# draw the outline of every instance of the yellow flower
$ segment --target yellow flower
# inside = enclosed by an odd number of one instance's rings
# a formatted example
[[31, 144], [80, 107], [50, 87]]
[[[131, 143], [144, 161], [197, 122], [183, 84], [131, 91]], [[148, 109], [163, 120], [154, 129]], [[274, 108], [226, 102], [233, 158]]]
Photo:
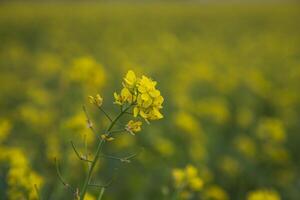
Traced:
[[126, 87], [132, 89], [136, 86], [137, 79], [135, 73], [131, 70], [130, 69], [127, 73], [125, 78], [124, 79], [124, 87]]
[[279, 195], [276, 191], [272, 190], [262, 189], [264, 190], [259, 190], [253, 191], [249, 193], [248, 192], [247, 199], [248, 200], [279, 200], [281, 199]]
[[90, 103], [95, 105], [99, 107], [102, 106], [103, 102], [103, 99], [98, 93], [95, 97], [91, 96], [87, 97], [89, 98], [89, 101]]
[[256, 153], [256, 147], [254, 142], [253, 139], [248, 136], [242, 135], [235, 138], [234, 143], [236, 149], [244, 155], [250, 158], [254, 158]]
[[286, 138], [286, 134], [282, 121], [278, 119], [271, 118], [262, 119], [258, 126], [257, 131], [257, 135], [260, 139], [268, 141], [268, 142], [281, 143], [285, 142]]
[[220, 164], [219, 165], [220, 169], [225, 173], [230, 176], [237, 176], [240, 171], [240, 163], [235, 158], [231, 156], [225, 155], [219, 161]]
[[128, 88], [124, 88], [121, 90], [121, 94], [119, 94], [115, 92], [114, 94], [115, 102], [113, 103], [120, 105], [124, 105], [126, 103], [130, 104], [134, 101], [134, 97], [131, 92], [130, 92]]
[[101, 137], [101, 139], [109, 142], [114, 140], [114, 138], [109, 136], [106, 134], [102, 134]]
[[0, 119], [0, 143], [5, 140], [7, 136], [8, 136], [11, 129], [11, 124], [8, 120], [2, 119]]
[[182, 131], [186, 132], [191, 135], [200, 135], [198, 134], [203, 132], [203, 131], [200, 124], [199, 120], [189, 113], [187, 112], [182, 111], [178, 113], [177, 113], [174, 118], [175, 123]]
[[138, 84], [138, 91], [141, 93], [153, 92], [155, 89], [155, 85], [156, 87], [157, 82], [153, 81], [149, 78], [145, 76], [142, 76], [142, 77]]
[[119, 93], [114, 92], [114, 96], [115, 100], [114, 103], [119, 105], [123, 105], [124, 102], [121, 96], [122, 95], [117, 94]]
[[79, 83], [83, 86], [90, 90], [90, 88], [101, 88], [106, 82], [106, 74], [103, 66], [99, 63], [93, 58], [88, 56], [83, 56], [85, 57], [80, 57], [75, 59], [70, 67], [66, 72], [66, 77], [68, 81]]
[[161, 95], [159, 90], [156, 89], [156, 82], [145, 76], [142, 76], [142, 78], [137, 78], [134, 72], [130, 70], [125, 76], [123, 84], [124, 88], [122, 89], [120, 94], [114, 93], [115, 100], [115, 104], [122, 105], [126, 104], [130, 105], [134, 105], [133, 112], [134, 117], [140, 116], [146, 120], [146, 121], [151, 120], [155, 120], [163, 118], [163, 116], [160, 111], [164, 99]]
[[173, 169], [172, 174], [175, 184], [176, 187], [178, 187], [183, 184], [185, 178], [185, 174], [183, 170], [179, 169]]
[[203, 180], [198, 177], [193, 177], [195, 178], [191, 178], [189, 181], [189, 184], [192, 190], [197, 191], [201, 190], [203, 186]]
[[43, 183], [43, 178], [30, 168], [29, 163], [26, 156], [21, 149], [15, 148], [1, 148], [0, 162], [6, 161], [4, 162], [7, 164], [8, 170], [6, 178], [6, 181], [8, 188], [6, 192], [8, 199], [14, 200], [25, 199], [36, 199], [36, 192], [33, 187], [34, 184], [40, 187]]
[[125, 128], [126, 130], [132, 134], [136, 133], [137, 132], [141, 131], [141, 127], [142, 123], [141, 121], [136, 121], [130, 120], [127, 124]]
[[184, 168], [186, 169], [175, 169], [172, 171], [172, 175], [174, 180], [174, 184], [176, 188], [180, 188], [183, 187], [191, 191], [200, 191], [203, 187], [204, 183], [202, 179], [200, 178], [198, 174], [198, 170], [193, 166], [192, 165], [188, 165]]
[[186, 176], [189, 178], [193, 178], [197, 176], [198, 172], [196, 168], [195, 167], [191, 165], [187, 165], [185, 169]]
[[133, 101], [133, 96], [129, 90], [130, 89], [124, 88], [121, 90], [121, 95], [123, 100], [128, 102], [130, 105]]
[[220, 200], [227, 200], [228, 198], [228, 194], [220, 187], [216, 185], [211, 185], [213, 186], [209, 186], [204, 192], [204, 195], [205, 199]]

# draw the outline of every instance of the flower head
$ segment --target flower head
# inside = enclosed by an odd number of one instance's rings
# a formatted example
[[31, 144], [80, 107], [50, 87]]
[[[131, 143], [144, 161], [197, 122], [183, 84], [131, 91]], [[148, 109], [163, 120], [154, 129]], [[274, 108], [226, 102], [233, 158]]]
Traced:
[[160, 91], [156, 88], [157, 82], [143, 75], [141, 78], [136, 77], [135, 73], [130, 70], [125, 76], [123, 84], [124, 88], [122, 89], [120, 94], [116, 93], [114, 94], [115, 100], [115, 104], [122, 105], [126, 104], [134, 106], [133, 113], [134, 117], [139, 116], [143, 118], [147, 121], [151, 120], [155, 120], [163, 118], [163, 116], [160, 111], [162, 108], [162, 104], [164, 99], [161, 95]]
[[188, 165], [184, 168], [186, 169], [174, 169], [172, 172], [173, 178], [175, 183], [175, 187], [179, 188], [182, 187], [186, 187], [186, 189], [188, 189], [192, 191], [198, 191], [202, 189], [203, 185], [203, 181], [198, 174], [198, 169], [191, 165]]
[[136, 121], [130, 120], [127, 124], [125, 128], [126, 130], [132, 134], [136, 133], [137, 132], [141, 131], [141, 127], [142, 123], [141, 121]]
[[95, 96], [91, 96], [87, 97], [89, 98], [89, 101], [90, 103], [95, 105], [99, 107], [102, 106], [103, 100], [103, 98], [98, 94], [94, 97]]

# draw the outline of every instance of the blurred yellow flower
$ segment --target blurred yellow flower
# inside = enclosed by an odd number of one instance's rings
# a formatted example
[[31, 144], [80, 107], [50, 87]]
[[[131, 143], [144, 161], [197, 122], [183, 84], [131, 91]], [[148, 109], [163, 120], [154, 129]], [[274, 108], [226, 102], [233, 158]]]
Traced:
[[188, 179], [196, 177], [198, 173], [198, 169], [197, 171], [196, 167], [193, 166], [189, 164], [189, 165], [186, 166], [185, 171], [186, 176]]
[[175, 186], [178, 187], [182, 184], [185, 178], [185, 174], [183, 170], [179, 169], [174, 169], [172, 170], [172, 174], [175, 184]]
[[41, 186], [43, 183], [43, 178], [30, 168], [29, 163], [24, 153], [18, 148], [1, 148], [0, 163], [4, 161], [7, 165], [8, 169], [8, 172], [6, 176], [8, 186], [7, 193], [8, 198], [12, 200], [27, 199], [38, 199], [36, 192], [33, 185]]
[[267, 118], [262, 120], [261, 120], [258, 126], [257, 130], [257, 134], [259, 138], [265, 140], [269, 142], [281, 143], [285, 141], [286, 137], [286, 135], [284, 127], [282, 121], [281, 121], [278, 119], [271, 118]]
[[191, 135], [199, 135], [199, 131], [201, 134], [202, 130], [202, 129], [199, 122], [195, 117], [187, 112], [182, 111], [182, 112], [177, 113], [174, 117], [174, 120], [177, 126], [184, 131]]
[[248, 136], [244, 135], [241, 135], [234, 139], [234, 143], [235, 147], [240, 153], [249, 158], [254, 158], [256, 153], [256, 148], [254, 140]]
[[96, 198], [92, 195], [90, 193], [86, 193], [85, 198], [84, 196], [84, 200], [95, 200]]
[[239, 162], [235, 158], [231, 156], [225, 155], [220, 159], [219, 164], [220, 167], [223, 172], [230, 176], [236, 176], [240, 171], [240, 166]]
[[281, 199], [279, 194], [274, 190], [264, 189], [260, 190], [253, 191], [248, 193], [247, 198], [247, 200], [279, 200]]
[[183, 169], [177, 169], [179, 168], [173, 169], [172, 174], [174, 180], [174, 184], [176, 188], [185, 188], [190, 190], [191, 191], [198, 191], [202, 189], [204, 184], [202, 178], [199, 177], [197, 168], [189, 164]]
[[189, 184], [192, 190], [197, 191], [201, 190], [203, 186], [203, 182], [201, 178], [197, 177], [194, 177], [189, 180]]
[[93, 58], [88, 56], [84, 56], [76, 59], [75, 58], [72, 65], [67, 72], [66, 75], [71, 81], [80, 83], [85, 87], [94, 88], [98, 88], [104, 85], [105, 79], [106, 79], [104, 70], [102, 65], [96, 62]]
[[0, 143], [5, 140], [7, 136], [8, 136], [10, 131], [12, 127], [11, 128], [11, 124], [8, 120], [2, 119], [0, 119]]
[[205, 98], [200, 100], [196, 103], [195, 110], [197, 115], [201, 117], [212, 119], [215, 122], [219, 124], [221, 124], [226, 123], [230, 116], [230, 113], [226, 100], [220, 97], [221, 98], [215, 97], [217, 98]]
[[159, 137], [156, 136], [153, 142], [154, 146], [155, 149], [163, 156], [170, 156], [174, 154], [175, 150], [174, 144], [167, 138]]
[[204, 195], [205, 199], [212, 200], [229, 200], [228, 195], [225, 190], [220, 187], [216, 185], [212, 185], [208, 187], [204, 190]]

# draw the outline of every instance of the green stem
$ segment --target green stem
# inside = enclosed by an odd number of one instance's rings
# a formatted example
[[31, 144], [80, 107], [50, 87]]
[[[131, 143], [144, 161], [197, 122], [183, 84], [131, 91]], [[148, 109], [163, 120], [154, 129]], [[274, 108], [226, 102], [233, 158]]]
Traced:
[[102, 187], [97, 200], [101, 200], [103, 196], [105, 189], [105, 187]]
[[[103, 145], [105, 141], [106, 140], [101, 139], [99, 143], [96, 151], [95, 156], [92, 162], [87, 175], [84, 181], [84, 183], [81, 190], [80, 195], [80, 200], [84, 200], [84, 197], [86, 193], [89, 182], [90, 182], [92, 173], [95, 166], [100, 156], [100, 154], [102, 150]], [[115, 124], [121, 117], [131, 106], [129, 106], [121, 112], [119, 114], [111, 123], [107, 130], [106, 129], [106, 133], [110, 134], [110, 130], [114, 127]]]

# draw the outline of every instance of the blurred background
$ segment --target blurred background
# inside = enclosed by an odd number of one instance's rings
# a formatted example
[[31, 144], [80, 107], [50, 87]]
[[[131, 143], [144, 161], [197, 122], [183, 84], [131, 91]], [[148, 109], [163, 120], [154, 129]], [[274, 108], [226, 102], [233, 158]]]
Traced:
[[[122, 135], [105, 148], [106, 152], [115, 155], [125, 155], [143, 150], [130, 164], [101, 160], [94, 174], [94, 181], [104, 183], [113, 176], [117, 177], [105, 193], [104, 199], [111, 200], [129, 199], [134, 200], [172, 199], [177, 190], [172, 173], [176, 168], [184, 169], [187, 165], [195, 167], [204, 185], [200, 191], [181, 191], [180, 199], [206, 199], [210, 200], [249, 199], [250, 192], [269, 191], [275, 199], [298, 200], [300, 195], [300, 156], [299, 152], [300, 138], [300, 6], [296, 1], [206, 1], [138, 1], [70, 2], [33, 1], [29, 3], [4, 1], [0, 6], [0, 199], [38, 199], [33, 185], [37, 183], [42, 199], [72, 199], [72, 194], [61, 184], [56, 175], [54, 157], [58, 158], [63, 177], [75, 187], [80, 187], [86, 172], [86, 165], [77, 159], [70, 144], [71, 139], [81, 152], [95, 152], [96, 140], [87, 127], [82, 107], [85, 103], [99, 133], [105, 129], [107, 122], [104, 116], [88, 103], [87, 96], [99, 93], [104, 97], [104, 108], [113, 115], [119, 111], [113, 103], [113, 93], [121, 88], [122, 78], [130, 68], [140, 75], [145, 74], [158, 82], [158, 87], [165, 99], [163, 113], [165, 119], [143, 126], [143, 131], [134, 137], [127, 134]], [[92, 187], [86, 199], [93, 199], [98, 191]]]

